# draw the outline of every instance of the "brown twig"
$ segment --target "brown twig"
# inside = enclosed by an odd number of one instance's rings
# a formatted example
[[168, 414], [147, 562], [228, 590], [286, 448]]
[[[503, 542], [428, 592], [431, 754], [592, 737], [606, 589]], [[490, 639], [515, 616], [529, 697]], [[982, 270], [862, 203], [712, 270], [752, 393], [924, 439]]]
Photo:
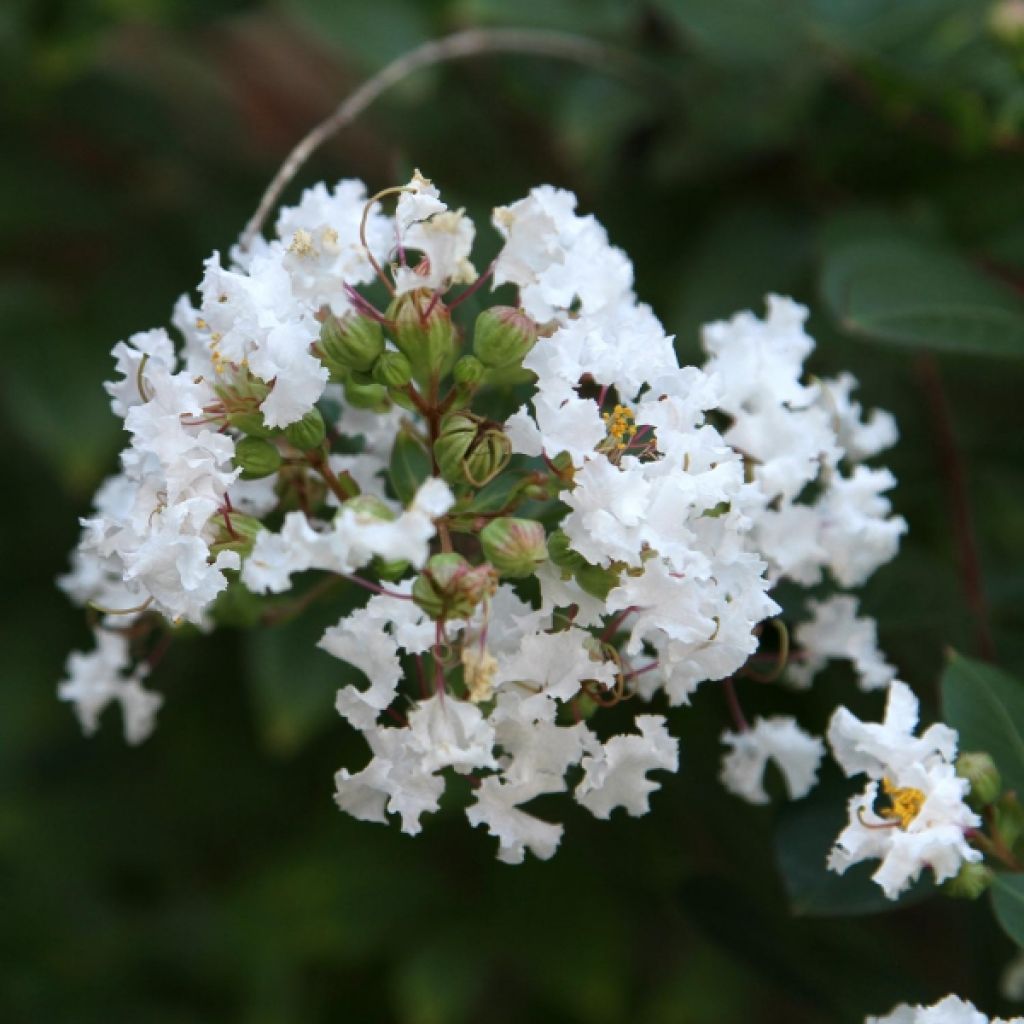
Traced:
[[937, 360], [930, 354], [924, 354], [917, 359], [916, 371], [929, 407], [942, 469], [945, 478], [964, 594], [975, 624], [977, 652], [986, 660], [996, 662], [997, 656], [984, 588], [967, 481], [965, 462], [956, 440], [950, 408], [945, 393]]
[[243, 251], [249, 249], [281, 194], [309, 158], [327, 139], [352, 122], [386, 91], [418, 70], [445, 62], [484, 54], [505, 52], [563, 59], [592, 66], [607, 72], [621, 70], [627, 63], [628, 57], [600, 43], [571, 34], [527, 29], [481, 29], [473, 28], [427, 42], [395, 59], [348, 96], [329, 116], [317, 125], [293, 148], [272, 180], [240, 238], [240, 246]]

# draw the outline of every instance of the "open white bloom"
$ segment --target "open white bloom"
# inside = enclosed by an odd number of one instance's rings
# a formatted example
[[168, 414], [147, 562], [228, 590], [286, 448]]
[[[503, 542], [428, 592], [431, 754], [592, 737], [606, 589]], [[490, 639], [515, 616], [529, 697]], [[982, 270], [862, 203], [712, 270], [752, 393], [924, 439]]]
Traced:
[[88, 734], [95, 732], [99, 724], [99, 717], [108, 705], [115, 702], [121, 705], [125, 739], [130, 744], [139, 744], [150, 735], [154, 727], [156, 713], [164, 701], [160, 695], [144, 689], [141, 684], [147, 673], [146, 666], [139, 666], [132, 672], [127, 640], [123, 635], [98, 629], [95, 634], [96, 648], [89, 653], [73, 652], [68, 659], [66, 669], [67, 677], [58, 688], [58, 698], [72, 703], [84, 731]]
[[723, 759], [720, 779], [727, 790], [753, 804], [767, 804], [769, 797], [764, 787], [764, 775], [768, 762], [772, 761], [781, 772], [790, 800], [805, 797], [817, 781], [817, 774], [825, 749], [820, 738], [809, 735], [790, 717], [757, 718], [750, 729], [737, 732], [725, 731], [721, 740], [730, 749]]
[[798, 625], [794, 633], [794, 639], [803, 656], [803, 660], [790, 665], [788, 672], [789, 679], [798, 686], [806, 687], [830, 659], [845, 659], [851, 662], [857, 674], [860, 688], [865, 691], [885, 688], [895, 679], [895, 669], [886, 662], [878, 647], [877, 628], [873, 619], [857, 616], [858, 605], [855, 598], [847, 595], [836, 595], [824, 601], [808, 601], [811, 619]]
[[981, 861], [982, 854], [968, 845], [965, 832], [981, 825], [981, 820], [964, 802], [970, 783], [957, 775], [952, 761], [956, 748], [956, 732], [941, 724], [930, 726], [920, 738], [913, 735], [918, 715], [918, 702], [906, 685], [896, 680], [890, 688], [884, 723], [863, 723], [843, 707], [836, 710], [827, 733], [836, 761], [847, 775], [867, 774], [872, 781], [849, 802], [849, 823], [840, 834], [828, 859], [828, 867], [840, 873], [862, 860], [877, 859], [882, 862], [872, 877], [890, 899], [894, 899], [930, 867], [938, 884], [956, 874], [963, 863]]
[[901, 1004], [884, 1017], [867, 1017], [864, 1024], [1022, 1024], [1024, 1018], [1017, 1017], [1007, 1020], [992, 1018], [977, 1010], [973, 1004], [954, 995], [949, 995], [931, 1006]]

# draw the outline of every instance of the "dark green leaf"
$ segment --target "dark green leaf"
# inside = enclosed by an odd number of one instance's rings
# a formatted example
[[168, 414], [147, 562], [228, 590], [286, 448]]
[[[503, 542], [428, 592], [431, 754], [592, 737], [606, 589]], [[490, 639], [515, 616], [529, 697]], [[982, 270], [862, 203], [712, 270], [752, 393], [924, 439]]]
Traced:
[[1024, 357], [1024, 304], [1011, 291], [978, 270], [956, 250], [937, 241], [900, 237], [894, 234], [841, 239], [826, 246], [820, 284], [824, 300], [843, 328], [850, 333], [907, 347], [992, 356]]
[[998, 874], [994, 880], [991, 891], [991, 899], [996, 918], [1004, 930], [1018, 945], [1024, 948], [1024, 874]]
[[943, 709], [946, 721], [959, 732], [959, 749], [967, 751], [986, 751], [991, 755], [1000, 771], [1006, 788], [1024, 793], [1024, 683], [987, 664], [953, 653], [942, 678]]
[[244, 650], [247, 674], [259, 729], [268, 748], [279, 754], [292, 754], [334, 720], [334, 701], [338, 688], [362, 677], [355, 668], [335, 658], [316, 646], [326, 627], [335, 623], [358, 599], [358, 592], [346, 594], [344, 600], [312, 605], [292, 620], [278, 625], [264, 625], [246, 634]]
[[408, 432], [402, 431], [397, 435], [392, 452], [389, 474], [390, 482], [397, 498], [406, 505], [411, 501], [421, 483], [430, 475], [431, 465], [429, 457], [421, 445]]

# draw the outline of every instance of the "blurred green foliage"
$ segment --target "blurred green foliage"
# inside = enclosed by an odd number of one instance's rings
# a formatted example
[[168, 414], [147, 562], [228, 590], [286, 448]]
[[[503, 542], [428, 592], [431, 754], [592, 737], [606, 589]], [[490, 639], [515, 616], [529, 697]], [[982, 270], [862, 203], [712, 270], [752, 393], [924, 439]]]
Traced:
[[[112, 468], [120, 440], [101, 388], [113, 341], [167, 320], [175, 297], [198, 281], [203, 257], [232, 244], [279, 160], [295, 140], [363, 77], [420, 41], [468, 25], [541, 25], [607, 40], [631, 57], [625, 76], [508, 54], [430, 70], [401, 85], [303, 171], [303, 182], [354, 175], [382, 188], [421, 168], [478, 218], [545, 180], [573, 189], [636, 261], [638, 290], [676, 334], [683, 358], [699, 359], [698, 324], [760, 303], [769, 289], [812, 303], [816, 373], [856, 372], [863, 402], [895, 411], [904, 437], [889, 460], [900, 482], [894, 501], [912, 527], [899, 559], [871, 582], [865, 600], [900, 671], [937, 715], [943, 648], [974, 649], [975, 624], [959, 578], [945, 451], [938, 443], [921, 353], [934, 348], [968, 478], [999, 663], [1019, 676], [1024, 668], [1024, 433], [1020, 413], [1024, 269], [1024, 48], [1009, 5], [945, 0], [393, 0], [373, 4], [307, 0], [10, 0], [0, 6], [0, 198], [4, 561], [4, 713], [0, 717], [0, 1019], [7, 1021], [459, 1024], [463, 1022], [856, 1022], [901, 1000], [932, 1000], [952, 990], [1009, 1015], [996, 981], [1012, 950], [985, 906], [932, 900], [885, 915], [837, 920], [791, 903], [775, 864], [776, 837], [797, 832], [808, 849], [828, 844], [828, 808], [748, 809], [714, 783], [725, 711], [713, 686], [672, 717], [682, 739], [682, 772], [665, 783], [648, 818], [600, 823], [570, 809], [563, 848], [551, 863], [508, 868], [493, 861], [493, 843], [451, 808], [415, 839], [341, 816], [331, 805], [331, 773], [365, 759], [358, 740], [329, 709], [343, 670], [316, 651], [302, 658], [285, 627], [247, 640], [232, 631], [175, 645], [155, 679], [167, 698], [157, 733], [139, 750], [125, 749], [112, 720], [89, 742], [53, 695], [67, 649], [85, 642], [86, 626], [53, 588], [94, 487]], [[859, 696], [839, 669], [806, 697], [757, 689], [743, 695], [753, 713], [796, 710], [818, 730], [837, 701], [876, 716], [880, 698]]]

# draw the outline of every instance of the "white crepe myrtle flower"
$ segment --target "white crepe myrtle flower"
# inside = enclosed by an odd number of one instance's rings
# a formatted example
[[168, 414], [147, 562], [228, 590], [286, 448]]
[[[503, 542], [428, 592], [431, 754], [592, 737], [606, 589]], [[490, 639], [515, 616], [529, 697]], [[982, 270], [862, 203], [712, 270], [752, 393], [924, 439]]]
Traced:
[[902, 1004], [883, 1017], [867, 1017], [864, 1024], [1024, 1024], [1024, 1018], [1016, 1017], [1006, 1020], [989, 1017], [980, 1011], [970, 1002], [953, 995], [949, 995], [930, 1006]]
[[841, 874], [864, 859], [882, 861], [872, 878], [892, 900], [919, 878], [923, 868], [932, 868], [937, 884], [956, 875], [963, 863], [979, 862], [983, 855], [967, 843], [967, 831], [981, 826], [981, 819], [964, 802], [970, 787], [968, 781], [957, 775], [952, 761], [956, 748], [956, 732], [941, 724], [932, 725], [919, 738], [912, 735], [917, 723], [918, 702], [906, 685], [898, 681], [891, 684], [884, 723], [863, 723], [845, 708], [838, 708], [829, 724], [828, 737], [835, 759], [847, 775], [867, 774], [872, 781], [849, 801], [849, 823], [840, 834], [828, 859], [829, 868]]
[[801, 661], [792, 663], [788, 671], [788, 678], [797, 686], [806, 687], [830, 659], [844, 659], [851, 662], [857, 675], [860, 688], [866, 691], [886, 688], [895, 678], [896, 672], [885, 660], [878, 647], [877, 628], [873, 619], [859, 616], [857, 599], [848, 595], [835, 595], [823, 601], [809, 600], [810, 620], [799, 624], [794, 631], [794, 639], [803, 656]]
[[748, 730], [723, 732], [722, 741], [730, 749], [723, 759], [720, 779], [728, 791], [753, 804], [768, 804], [769, 797], [764, 787], [764, 774], [769, 761], [773, 762], [781, 773], [790, 799], [797, 800], [807, 795], [816, 783], [818, 770], [825, 751], [822, 740], [807, 733], [791, 717], [778, 716], [770, 718], [757, 718]]
[[99, 717], [108, 705], [118, 702], [121, 706], [125, 739], [134, 746], [148, 738], [154, 728], [156, 713], [164, 701], [160, 695], [144, 689], [141, 684], [148, 671], [143, 664], [131, 671], [127, 639], [121, 634], [97, 629], [95, 633], [96, 648], [90, 652], [74, 652], [69, 656], [66, 667], [66, 679], [58, 686], [59, 699], [72, 703], [85, 734], [95, 733], [99, 725]]
[[[466, 820], [493, 835], [503, 862], [552, 857], [563, 835], [556, 800], [575, 800], [598, 817], [647, 814], [663, 772], [677, 771], [680, 752], [664, 707], [687, 704], [697, 689], [747, 672], [769, 620], [794, 614], [781, 604], [779, 583], [822, 588], [797, 636], [804, 662], [791, 675], [805, 683], [829, 657], [850, 658], [865, 688], [885, 686], [893, 677], [852, 597], [829, 597], [831, 584], [854, 587], [894, 554], [905, 523], [891, 512], [889, 471], [863, 464], [896, 440], [891, 416], [861, 411], [849, 374], [818, 382], [803, 368], [814, 347], [804, 306], [770, 295], [764, 317], [748, 312], [705, 328], [705, 365], [680, 366], [673, 339], [635, 293], [632, 263], [570, 193], [545, 184], [493, 213], [502, 248], [479, 278], [472, 260], [477, 226], [418, 171], [408, 183], [375, 193], [356, 181], [314, 186], [279, 214], [273, 234], [206, 259], [194, 295], [179, 298], [171, 319], [179, 338], [159, 327], [116, 344], [109, 403], [128, 431], [119, 471], [100, 487], [61, 587], [98, 617], [96, 652], [72, 655], [60, 691], [90, 732], [106, 704], [121, 703], [131, 743], [149, 734], [160, 698], [142, 688], [155, 629], [172, 637], [181, 621], [206, 629], [247, 616], [262, 630], [301, 615], [326, 592], [361, 596], [318, 640], [322, 655], [343, 662], [335, 710], [365, 741], [365, 761], [337, 771], [334, 798], [343, 812], [415, 835], [440, 805], [450, 781], [466, 794]], [[899, 831], [922, 847], [899, 862], [912, 875], [917, 858], [944, 856], [932, 819], [956, 823], [956, 783], [946, 777], [953, 746], [937, 726], [915, 741], [895, 683], [892, 715], [876, 728], [837, 714], [830, 736], [843, 766], [929, 795], [928, 813]], [[822, 744], [787, 717], [757, 720], [750, 732], [728, 733], [723, 778], [732, 792], [762, 803], [766, 763], [776, 762], [794, 799], [815, 781]], [[836, 856], [891, 855], [893, 829], [852, 838]], [[512, 411], [495, 397], [503, 381], [517, 381], [519, 408]], [[604, 708], [619, 705], [624, 718], [611, 733]]]

